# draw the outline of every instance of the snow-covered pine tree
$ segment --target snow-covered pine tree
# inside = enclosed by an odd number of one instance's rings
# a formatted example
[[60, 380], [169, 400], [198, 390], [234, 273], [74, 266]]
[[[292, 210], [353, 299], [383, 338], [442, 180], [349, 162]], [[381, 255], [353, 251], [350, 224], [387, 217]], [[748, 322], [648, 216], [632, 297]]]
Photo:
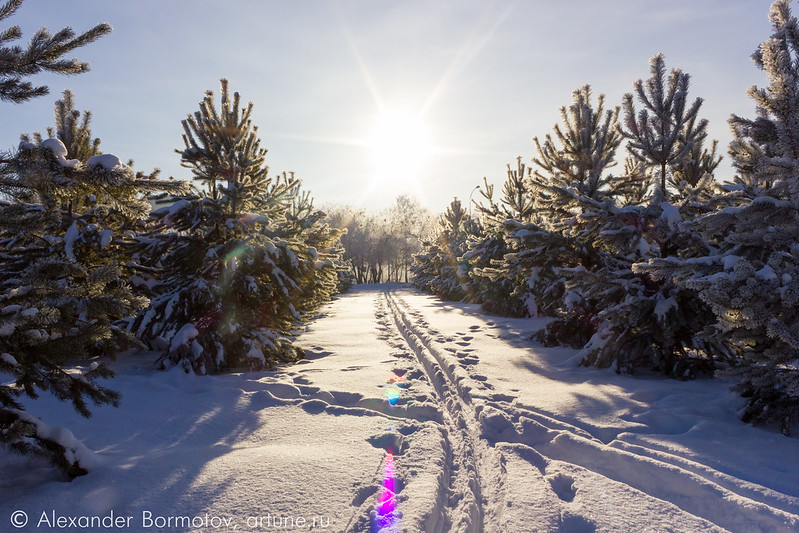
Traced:
[[482, 232], [467, 242], [468, 251], [462, 256], [470, 281], [472, 302], [480, 303], [483, 309], [490, 312], [508, 316], [524, 316], [528, 314], [524, 300], [513, 293], [524, 280], [519, 280], [515, 272], [509, 273], [502, 267], [505, 256], [515, 250], [506, 237], [505, 223], [528, 224], [534, 215], [533, 198], [526, 183], [531, 170], [522, 162], [522, 158], [518, 156], [515, 169], [506, 164], [506, 179], [503, 184], [502, 195], [498, 203], [494, 199], [494, 186], [484, 178], [483, 183], [479, 190], [483, 199], [474, 204], [480, 216]]
[[563, 127], [556, 123], [553, 128], [554, 136], [546, 133], [543, 143], [536, 137], [534, 142], [538, 156], [533, 159], [536, 168], [531, 180], [537, 194], [536, 199], [538, 209], [543, 211], [548, 219], [560, 220], [573, 217], [575, 205], [569, 190], [574, 189], [580, 195], [600, 200], [607, 192], [607, 169], [615, 166], [615, 154], [621, 142], [618, 126], [619, 108], [605, 110], [605, 95], [599, 94], [595, 108], [592, 102], [592, 90], [589, 84], [573, 92], [571, 105], [559, 109]]
[[[697, 98], [688, 107], [688, 93], [690, 76], [679, 69], [672, 69], [667, 78], [664, 54], [659, 54], [650, 59], [650, 77], [646, 82], [639, 80], [634, 83], [635, 95], [629, 92], [624, 96], [623, 105], [625, 116], [623, 134], [628, 140], [627, 149], [635, 159], [644, 164], [646, 169], [654, 169], [659, 180], [660, 192], [664, 199], [668, 199], [667, 186], [670, 167], [678, 165], [689, 156], [697, 143], [702, 143], [706, 137], [707, 121], [703, 119], [697, 122], [698, 112], [702, 104], [702, 98]], [[643, 108], [636, 113], [635, 104], [636, 95]]]
[[[570, 211], [577, 216], [562, 219], [563, 227], [580, 247], [581, 264], [567, 271], [567, 315], [548, 326], [547, 335], [552, 340], [571, 340], [551, 332], [581, 331], [575, 327], [563, 327], [573, 320], [596, 330], [582, 350], [584, 364], [604, 367], [614, 365], [620, 372], [647, 365], [672, 375], [687, 376], [693, 374], [701, 364], [694, 361], [695, 335], [713, 319], [694, 293], [632, 271], [633, 264], [650, 258], [701, 253], [706, 247], [691, 235], [680, 231], [680, 222], [710, 209], [702, 206], [712, 190], [712, 171], [719, 161], [704, 148], [706, 121], [696, 119], [702, 102], [699, 98], [688, 107], [689, 76], [676, 68], [667, 75], [663, 55], [652, 58], [650, 79], [634, 83], [641, 110], [636, 112], [633, 93], [624, 97], [625, 127], [621, 132], [629, 141], [628, 148], [632, 158], [625, 166], [630, 175], [609, 178], [603, 186], [591, 188], [601, 192], [598, 197], [571, 193], [578, 187], [560, 189], [575, 201]], [[694, 162], [687, 159], [697, 153], [705, 158]]]
[[241, 108], [239, 93], [230, 94], [227, 80], [222, 78], [220, 110], [216, 108], [213, 91], [207, 91], [198, 111], [184, 120], [184, 148], [179, 150], [184, 167], [190, 168], [199, 186], [192, 195], [173, 199], [171, 204], [153, 212], [150, 230], [139, 238], [138, 254], [141, 285], [147, 286], [152, 296], [149, 308], [139, 314], [132, 327], [139, 337], [161, 352], [158, 362], [163, 368], [178, 365], [198, 373], [214, 373], [236, 368], [267, 368], [280, 361], [292, 361], [303, 353], [292, 345], [294, 332], [305, 314], [336, 291], [339, 231], [324, 225], [322, 213], [314, 210], [309, 195], [300, 193], [300, 182], [291, 173], [269, 178], [265, 155], [251, 118], [253, 103]]
[[756, 118], [748, 119], [733, 115], [729, 120], [734, 138], [729, 147], [729, 153], [738, 172], [734, 183], [728, 184], [727, 201], [733, 205], [696, 219], [686, 229], [700, 234], [714, 245], [705, 254], [686, 258], [654, 258], [636, 270], [696, 292], [710, 307], [718, 323], [704, 334], [706, 341], [724, 343], [737, 359], [738, 365], [726, 372], [741, 379], [737, 389], [749, 399], [742, 419], [749, 422], [777, 423], [787, 435], [799, 418], [799, 246], [799, 82], [799, 22], [791, 13], [788, 0], [778, 0], [771, 5], [770, 16], [774, 32], [751, 57], [757, 67], [765, 72], [769, 83], [765, 88], [751, 87], [747, 93], [757, 104]]
[[572, 92], [572, 104], [560, 108], [561, 124], [554, 124], [553, 134], [547, 134], [542, 142], [534, 137], [537, 155], [533, 160], [535, 169], [530, 178], [531, 195], [535, 197], [537, 223], [525, 225], [506, 223], [509, 239], [513, 240], [520, 251], [506, 258], [506, 270], [519, 272], [526, 282], [516, 290], [523, 291], [531, 311], [564, 318], [546, 331], [546, 342], [581, 340], [590, 329], [585, 322], [587, 314], [579, 312], [578, 299], [565, 291], [565, 283], [575, 268], [592, 269], [598, 264], [597, 253], [591, 240], [579, 231], [580, 225], [575, 222], [586, 210], [585, 202], [599, 202], [609, 195], [607, 169], [615, 165], [615, 155], [621, 139], [618, 129], [618, 108], [605, 110], [605, 95], [599, 95], [594, 106], [591, 86], [587, 85]]
[[466, 250], [467, 240], [480, 231], [478, 225], [464, 208], [458, 198], [454, 198], [445, 212], [439, 218], [439, 233], [433, 242], [425, 243], [423, 251], [414, 256], [414, 263], [411, 267], [414, 285], [422, 290], [433, 293], [446, 300], [460, 301], [470, 297], [469, 278], [462, 257]]
[[[579, 213], [577, 198], [582, 194], [597, 196], [602, 195], [603, 173], [608, 166], [612, 166], [615, 150], [620, 141], [616, 126], [618, 110], [604, 112], [604, 96], [599, 97], [597, 110], [592, 107], [590, 86], [574, 91], [572, 105], [560, 109], [563, 125], [554, 126], [556, 141], [548, 134], [542, 143], [535, 137], [538, 157], [533, 160], [537, 168], [534, 172], [518, 159], [516, 172], [509, 169], [502, 202], [505, 206], [501, 209], [491, 200], [483, 216], [496, 222], [502, 235], [503, 248], [496, 247], [490, 266], [475, 271], [495, 284], [511, 284], [510, 291], [504, 298], [518, 307], [518, 313], [535, 316], [542, 314], [556, 315], [561, 307], [565, 277], [561, 269], [585, 263], [570, 235], [569, 220]], [[490, 200], [491, 190], [482, 194]], [[566, 328], [572, 331], [575, 323]]]
[[[285, 221], [274, 228], [271, 238], [277, 237], [296, 242], [300, 253], [307, 253], [311, 261], [299, 268], [285, 269], [285, 273], [294, 270], [299, 275], [295, 280], [297, 287], [291, 299], [295, 310], [303, 318], [328, 301], [332, 295], [339, 293], [341, 289], [339, 281], [346, 278], [345, 273], [349, 271], [349, 266], [342, 261], [342, 248], [340, 239], [343, 232], [327, 223], [326, 214], [322, 211], [315, 209], [310, 192], [298, 189], [290, 208], [285, 215]], [[288, 173], [282, 179], [295, 180], [293, 173]]]
[[85, 450], [67, 430], [56, 430], [26, 411], [18, 400], [22, 395], [35, 399], [42, 390], [71, 403], [82, 416], [90, 416], [88, 402], [117, 405], [118, 393], [97, 384], [94, 379], [112, 377], [113, 373], [97, 360], [80, 369], [65, 370], [64, 366], [97, 355], [112, 356], [129, 335], [117, 324], [144, 304], [132, 294], [124, 276], [120, 244], [133, 222], [147, 212], [149, 205], [139, 197], [145, 192], [172, 187], [171, 183], [135, 173], [114, 155], [98, 155], [99, 140], [91, 140], [88, 115], [82, 123], [68, 121], [81, 115], [72, 109], [71, 93], [65, 93], [65, 98], [56, 104], [56, 136], [42, 140], [41, 135], [34, 135], [35, 143], [23, 139], [17, 152], [3, 162], [0, 171], [0, 250], [0, 372], [11, 374], [14, 382], [0, 386], [0, 441], [18, 452], [43, 454], [70, 477], [86, 473], [81, 463]]

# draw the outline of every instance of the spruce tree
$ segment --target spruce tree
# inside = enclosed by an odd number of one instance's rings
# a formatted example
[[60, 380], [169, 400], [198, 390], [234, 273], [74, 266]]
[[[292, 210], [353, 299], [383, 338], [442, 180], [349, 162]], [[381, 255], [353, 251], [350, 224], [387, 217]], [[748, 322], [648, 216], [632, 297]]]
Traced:
[[533, 161], [536, 167], [532, 180], [535, 190], [538, 209], [544, 211], [547, 218], [553, 220], [572, 217], [575, 205], [568, 190], [575, 189], [578, 194], [597, 199], [607, 193], [607, 170], [615, 165], [615, 155], [621, 141], [618, 125], [619, 108], [605, 111], [605, 95], [599, 95], [595, 108], [591, 101], [592, 89], [587, 85], [573, 92], [571, 105], [560, 109], [562, 126], [555, 124], [553, 128], [554, 137], [548, 133], [542, 142], [534, 138], [537, 154]]
[[771, 6], [770, 15], [774, 33], [752, 56], [755, 65], [765, 73], [769, 82], [766, 88], [751, 87], [747, 93], [757, 104], [756, 119], [747, 119], [733, 114], [729, 121], [734, 137], [728, 150], [738, 173], [734, 182], [727, 185], [726, 207], [688, 223], [686, 230], [700, 234], [713, 245], [705, 254], [684, 258], [655, 258], [637, 269], [696, 292], [712, 311], [716, 319], [714, 327], [704, 332], [703, 338], [710, 342], [723, 343], [735, 359], [733, 368], [725, 373], [741, 379], [737, 389], [749, 399], [743, 417], [745, 421], [778, 424], [787, 435], [799, 416], [799, 372], [795, 363], [799, 357], [799, 213], [799, 23], [791, 13], [788, 0], [778, 0]]
[[213, 92], [207, 91], [198, 111], [184, 119], [183, 149], [178, 150], [183, 166], [190, 168], [198, 185], [190, 196], [170, 199], [172, 203], [153, 212], [150, 229], [139, 238], [138, 252], [140, 285], [149, 289], [152, 299], [148, 308], [140, 313], [132, 327], [138, 336], [160, 352], [158, 363], [164, 368], [178, 365], [201, 374], [240, 368], [267, 368], [280, 361], [292, 361], [303, 354], [291, 344], [301, 319], [336, 291], [339, 267], [339, 231], [326, 226], [323, 213], [314, 209], [309, 195], [301, 192], [299, 180], [286, 172], [271, 179], [265, 161], [266, 149], [262, 148], [251, 118], [253, 103], [241, 108], [239, 93], [230, 94], [227, 79], [221, 82], [221, 103], [217, 110]]

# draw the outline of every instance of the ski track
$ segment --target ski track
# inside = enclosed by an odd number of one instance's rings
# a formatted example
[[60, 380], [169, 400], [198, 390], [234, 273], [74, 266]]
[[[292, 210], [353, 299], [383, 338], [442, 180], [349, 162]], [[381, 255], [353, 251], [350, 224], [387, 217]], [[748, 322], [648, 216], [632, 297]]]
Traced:
[[[490, 490], [483, 480], [489, 477], [487, 470], [498, 467], [495, 457], [485, 442], [474, 436], [479, 434], [477, 418], [468, 396], [460, 385], [464, 376], [458, 376], [452, 367], [447, 365], [420, 333], [419, 326], [421, 319], [410, 311], [401, 299], [390, 292], [384, 292], [381, 296], [391, 325], [395, 328], [421, 366], [435, 390], [442, 415], [447, 456], [445, 477], [449, 479], [447, 487], [442, 487], [442, 492], [446, 490], [446, 507], [439, 531], [454, 531], [466, 533], [483, 531], [486, 518], [486, 506]], [[378, 311], [378, 318], [387, 330], [385, 315]]]
[[[503, 477], [509, 456], [524, 457], [548, 482], [552, 494], [566, 506], [576, 497], [575, 479], [566, 472], [570, 464], [628, 486], [651, 497], [677, 506], [686, 513], [707, 522], [708, 529], [736, 531], [743, 524], [748, 524], [748, 531], [795, 531], [799, 529], [797, 500], [775, 491], [737, 478], [653, 445], [624, 441], [633, 434], [606, 431], [586, 425], [581, 427], [531, 406], [522, 405], [511, 396], [493, 393], [486, 377], [472, 372], [480, 357], [469, 349], [471, 339], [482, 329], [475, 325], [468, 332], [442, 333], [434, 329], [402, 296], [402, 291], [386, 290], [377, 296], [376, 315], [380, 327], [389, 337], [396, 336], [419, 363], [435, 390], [446, 451], [446, 486], [440, 487], [440, 501], [445, 503], [436, 527], [425, 531], [505, 531], [503, 511], [524, 495], [503, 493]], [[592, 531], [596, 528], [589, 518], [577, 516], [560, 509], [559, 531]], [[714, 506], [705, 505], [712, 498]]]

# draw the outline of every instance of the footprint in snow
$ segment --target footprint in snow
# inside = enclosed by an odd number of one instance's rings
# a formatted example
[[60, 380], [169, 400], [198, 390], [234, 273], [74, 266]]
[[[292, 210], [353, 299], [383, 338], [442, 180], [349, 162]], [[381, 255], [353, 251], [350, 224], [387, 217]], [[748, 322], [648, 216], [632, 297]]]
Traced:
[[420, 427], [414, 424], [406, 424], [398, 429], [399, 433], [400, 433], [404, 436], [406, 436], [410, 435], [414, 433], [420, 429]]
[[304, 359], [308, 360], [312, 360], [321, 358], [332, 354], [332, 352], [320, 346], [314, 346], [309, 349], [305, 350], [304, 355]]
[[563, 501], [570, 502], [575, 498], [577, 490], [574, 486], [574, 479], [568, 475], [558, 472], [544, 477], [547, 479], [556, 495]]
[[378, 492], [378, 486], [366, 486], [358, 489], [352, 502], [352, 507], [359, 507], [364, 504], [364, 502]]
[[561, 515], [561, 520], [558, 531], [562, 533], [592, 533], [596, 532], [596, 524], [592, 521], [582, 516], [576, 515], [566, 512]]
[[403, 454], [408, 447], [405, 438], [402, 434], [393, 432], [387, 432], [379, 435], [372, 436], [366, 439], [373, 447], [381, 449], [391, 453], [396, 456]]
[[410, 380], [423, 378], [424, 374], [423, 370], [416, 368], [418, 369], [412, 369], [405, 374], [403, 375], [406, 380]]
[[310, 414], [319, 414], [323, 412], [329, 405], [329, 404], [321, 400], [313, 399], [300, 403], [301, 408]]
[[491, 400], [497, 402], [507, 402], [509, 403], [516, 399], [514, 398], [516, 397], [508, 395], [504, 394], [499, 393], [491, 395]]

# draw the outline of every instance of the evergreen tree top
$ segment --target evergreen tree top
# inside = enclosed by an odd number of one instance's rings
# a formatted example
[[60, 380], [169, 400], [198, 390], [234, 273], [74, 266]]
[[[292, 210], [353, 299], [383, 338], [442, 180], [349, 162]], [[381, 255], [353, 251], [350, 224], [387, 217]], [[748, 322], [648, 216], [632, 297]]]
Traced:
[[238, 92], [233, 93], [232, 100], [229, 90], [229, 81], [223, 77], [220, 81], [221, 87], [221, 99], [219, 112], [216, 108], [213, 91], [207, 90], [204, 98], [200, 103], [200, 110], [182, 120], [184, 148], [175, 151], [181, 154], [181, 165], [191, 169], [196, 179], [208, 187], [209, 194], [215, 199], [219, 197], [218, 181], [227, 182], [228, 186], [245, 181], [258, 182], [266, 179], [268, 167], [265, 163], [266, 149], [260, 147], [260, 140], [257, 135], [258, 128], [252, 123], [251, 116], [253, 105], [251, 101], [246, 107], [240, 107], [241, 100]]
[[533, 161], [539, 169], [535, 171], [536, 178], [562, 186], [573, 186], [578, 188], [581, 193], [591, 196], [596, 193], [601, 186], [601, 177], [605, 170], [615, 165], [615, 152], [621, 142], [621, 136], [618, 130], [619, 107], [605, 111], [605, 94], [599, 94], [595, 110], [591, 102], [592, 91], [590, 85], [586, 85], [572, 93], [572, 104], [560, 108], [562, 126], [556, 123], [553, 129], [554, 137], [547, 133], [542, 144], [536, 136], [534, 141], [538, 155]]
[[[791, 14], [788, 0], [778, 0], [772, 5], [769, 16], [774, 30], [771, 37], [761, 44], [751, 57], [756, 66], [766, 74], [769, 83], [765, 88], [750, 87], [746, 93], [756, 102], [756, 119], [746, 119], [733, 114], [728, 120], [734, 137], [729, 147], [734, 166], [739, 173], [739, 180], [746, 186], [762, 191], [769, 190], [776, 186], [781, 189], [787, 186], [799, 205], [799, 181], [796, 176], [799, 168], [799, 115], [794, 111], [799, 102], [799, 29], [796, 18]], [[773, 190], [770, 194], [786, 194], [786, 192]]]
[[[90, 43], [111, 32], [113, 27], [107, 23], [102, 23], [77, 36], [70, 27], [64, 28], [52, 35], [46, 28], [39, 29], [32, 37], [27, 47], [9, 46], [10, 43], [21, 38], [22, 33], [18, 25], [0, 31], [0, 100], [18, 103], [49, 93], [46, 86], [36, 86], [22, 79], [42, 72], [49, 72], [68, 75], [80, 74], [89, 70], [89, 63], [73, 59], [66, 59], [62, 57], [75, 49]], [[17, 11], [24, 0], [9, 0], [0, 7], [0, 21], [5, 20]]]
[[439, 216], [439, 224], [444, 231], [456, 232], [461, 231], [469, 220], [469, 215], [463, 208], [461, 201], [456, 197], [449, 205], [444, 213]]
[[[50, 139], [59, 139], [66, 150], [64, 157], [68, 160], [88, 161], [88, 159], [102, 153], [99, 148], [101, 140], [97, 138], [92, 139], [91, 125], [92, 113], [87, 110], [82, 113], [74, 107], [74, 96], [70, 90], [65, 90], [62, 94], [62, 99], [56, 101], [54, 107], [55, 127], [47, 127], [47, 134]], [[40, 144], [44, 141], [40, 132], [35, 132], [32, 136], [25, 134], [21, 135], [21, 140], [24, 144], [29, 143], [33, 140], [36, 144]]]
[[[703, 102], [702, 98], [696, 98], [689, 106], [688, 99], [690, 76], [677, 67], [672, 69], [667, 76], [664, 54], [659, 54], [650, 59], [650, 78], [645, 81], [640, 79], [634, 83], [635, 94], [627, 93], [623, 98], [624, 121], [622, 133], [628, 140], [627, 149], [632, 156], [659, 172], [661, 196], [667, 197], [668, 169], [686, 158], [697, 143], [702, 144], [706, 138], [707, 120], [698, 120], [698, 112]], [[638, 112], [635, 108], [635, 98], [643, 107]]]

